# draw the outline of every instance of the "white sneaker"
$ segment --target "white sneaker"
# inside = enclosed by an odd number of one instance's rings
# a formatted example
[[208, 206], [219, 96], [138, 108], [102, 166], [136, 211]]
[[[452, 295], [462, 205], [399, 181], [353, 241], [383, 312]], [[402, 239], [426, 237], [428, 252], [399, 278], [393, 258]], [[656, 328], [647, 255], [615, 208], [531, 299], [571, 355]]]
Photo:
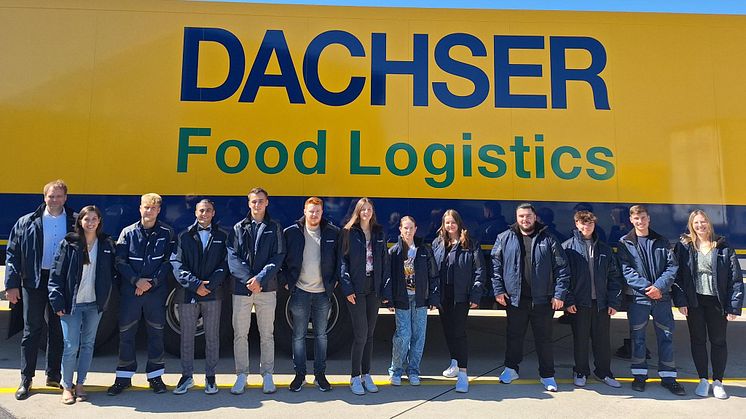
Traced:
[[720, 399], [727, 399], [728, 395], [724, 388], [723, 383], [719, 380], [714, 380], [712, 386], [713, 394], [715, 398]]
[[401, 386], [401, 376], [393, 375], [391, 376], [390, 377], [390, 384], [393, 386]]
[[467, 373], [465, 371], [461, 371], [459, 370], [457, 374], [457, 381], [455, 387], [455, 391], [461, 393], [467, 393], [469, 388], [468, 377]]
[[509, 384], [513, 381], [519, 378], [517, 371], [511, 368], [507, 367], [505, 367], [503, 371], [500, 375], [498, 379], [501, 383], [508, 384]]
[[350, 388], [353, 393], [354, 394], [359, 395], [363, 395], [365, 394], [365, 390], [362, 384], [362, 381], [360, 376], [353, 376], [355, 377], [351, 377], [350, 384]]
[[235, 382], [233, 386], [230, 391], [232, 395], [233, 394], [236, 395], [243, 394], [245, 390], [245, 386], [246, 384], [247, 378], [246, 374], [238, 374]]
[[273, 381], [273, 379], [272, 374], [268, 373], [266, 373], [263, 377], [263, 393], [266, 394], [270, 394], [276, 392], [276, 387]]
[[695, 394], [701, 397], [708, 397], [710, 388], [710, 385], [709, 381], [705, 378], [701, 378], [695, 390]]
[[554, 377], [550, 377], [546, 378], [541, 378], [540, 381], [544, 386], [545, 390], [552, 392], [556, 392], [558, 391], [558, 387]]
[[573, 380], [574, 385], [578, 387], [585, 387], [587, 383], [587, 379], [584, 375], [577, 373], [579, 374], [576, 374]]
[[370, 374], [363, 374], [362, 377], [362, 383], [365, 388], [366, 391], [373, 393], [375, 393], [379, 391]]
[[602, 381], [607, 385], [614, 388], [621, 388], [621, 384], [615, 379], [612, 377], [608, 377], [608, 376], [604, 378], [603, 379]]
[[458, 368], [458, 364], [457, 360], [453, 359], [451, 359], [451, 363], [449, 367], [442, 372], [442, 376], [449, 378], [453, 378], [457, 377], [459, 369]]

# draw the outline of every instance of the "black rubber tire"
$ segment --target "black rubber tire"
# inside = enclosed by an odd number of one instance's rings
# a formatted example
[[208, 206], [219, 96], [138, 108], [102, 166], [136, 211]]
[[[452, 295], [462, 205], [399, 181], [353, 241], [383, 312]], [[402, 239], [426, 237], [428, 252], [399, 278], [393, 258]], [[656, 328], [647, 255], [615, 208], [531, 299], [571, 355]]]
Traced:
[[117, 287], [113, 285], [107, 308], [102, 314], [98, 327], [94, 349], [94, 353], [101, 352], [110, 352], [111, 347], [116, 346], [112, 341], [118, 342], [118, 324], [119, 316], [120, 294]]
[[[344, 303], [345, 299], [337, 287], [332, 297], [329, 323], [327, 327], [327, 357], [348, 345], [352, 338], [352, 333], [351, 322], [348, 309]], [[287, 290], [282, 289], [277, 291], [277, 304], [275, 324], [275, 344], [282, 351], [292, 356], [292, 330], [293, 326], [288, 306], [290, 294]], [[306, 356], [309, 360], [313, 359], [314, 344], [312, 330], [308, 330], [306, 340]]]

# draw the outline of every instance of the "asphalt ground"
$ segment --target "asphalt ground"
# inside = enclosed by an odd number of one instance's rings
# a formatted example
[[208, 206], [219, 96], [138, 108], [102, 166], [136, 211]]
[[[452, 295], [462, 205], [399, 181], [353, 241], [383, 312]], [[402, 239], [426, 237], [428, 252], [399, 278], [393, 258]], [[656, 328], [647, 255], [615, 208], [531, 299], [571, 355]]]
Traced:
[[[630, 387], [629, 361], [616, 358], [612, 359], [612, 369], [623, 384], [622, 389], [613, 389], [591, 378], [585, 389], [572, 386], [572, 338], [570, 326], [554, 322], [555, 362], [560, 392], [548, 394], [539, 383], [536, 358], [530, 331], [527, 337], [520, 379], [509, 385], [499, 384], [496, 379], [502, 369], [505, 344], [505, 319], [503, 311], [473, 310], [468, 322], [470, 391], [465, 394], [454, 393], [455, 379], [444, 379], [440, 374], [450, 360], [436, 313], [429, 315], [426, 346], [422, 366], [423, 383], [420, 387], [411, 386], [405, 378], [401, 387], [388, 386], [387, 368], [391, 359], [391, 339], [394, 328], [394, 318], [382, 309], [375, 335], [372, 373], [380, 388], [379, 393], [356, 396], [349, 391], [349, 345], [330, 356], [327, 363], [327, 376], [334, 386], [332, 392], [322, 393], [309, 383], [298, 393], [288, 391], [287, 386], [294, 376], [291, 358], [285, 353], [276, 353], [274, 378], [278, 388], [275, 394], [262, 394], [258, 372], [258, 339], [253, 335], [250, 342], [251, 375], [249, 379], [250, 386], [243, 395], [231, 395], [229, 390], [234, 380], [231, 348], [222, 348], [217, 378], [220, 391], [216, 396], [203, 394], [203, 361], [195, 361], [195, 386], [185, 395], [177, 396], [170, 393], [157, 395], [148, 390], [144, 374], [138, 373], [133, 380], [135, 387], [116, 397], [106, 396], [105, 389], [113, 382], [117, 348], [108, 348], [95, 356], [87, 382], [89, 401], [67, 406], [60, 403], [60, 390], [44, 388], [43, 352], [40, 357], [32, 395], [26, 401], [16, 401], [13, 394], [19, 382], [20, 335], [0, 343], [0, 417], [48, 418], [67, 417], [129, 418], [151, 415], [162, 417], [229, 417], [258, 414], [265, 418], [334, 418], [505, 417], [672, 417], [746, 417], [746, 361], [743, 355], [746, 339], [746, 319], [729, 323], [728, 335], [730, 355], [726, 377], [726, 388], [730, 395], [729, 400], [703, 399], [693, 394], [698, 379], [690, 354], [686, 321], [676, 314], [675, 351], [680, 379], [687, 391], [687, 396], [675, 397], [651, 378], [644, 393], [633, 392]], [[628, 332], [627, 321], [623, 313], [612, 318], [612, 348], [618, 347]], [[171, 390], [180, 376], [180, 363], [177, 357], [169, 356], [166, 361], [165, 381]], [[656, 347], [651, 323], [648, 336], [651, 353], [651, 377], [655, 377]], [[142, 373], [146, 359], [144, 340], [141, 335], [138, 354]], [[307, 367], [312, 372], [312, 360]]]

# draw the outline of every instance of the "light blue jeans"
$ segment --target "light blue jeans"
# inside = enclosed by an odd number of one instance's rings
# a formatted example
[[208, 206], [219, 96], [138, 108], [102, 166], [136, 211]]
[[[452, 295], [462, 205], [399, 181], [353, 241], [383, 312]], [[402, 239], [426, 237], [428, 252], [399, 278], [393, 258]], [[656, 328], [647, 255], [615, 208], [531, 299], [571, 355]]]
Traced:
[[81, 385], [85, 383], [86, 376], [91, 364], [98, 325], [102, 315], [98, 310], [98, 306], [96, 302], [91, 303], [75, 304], [71, 314], [66, 314], [60, 317], [64, 343], [64, 348], [62, 362], [62, 383], [65, 388], [73, 389], [73, 375], [76, 368], [76, 355], [77, 359], [77, 384]]
[[415, 295], [409, 295], [409, 309], [395, 309], [396, 330], [393, 338], [392, 359], [391, 367], [389, 369], [389, 375], [394, 376], [401, 377], [404, 372], [404, 363], [407, 364], [406, 372], [408, 376], [415, 375], [419, 375], [422, 356], [425, 342], [427, 321], [427, 307], [416, 307], [415, 299]]

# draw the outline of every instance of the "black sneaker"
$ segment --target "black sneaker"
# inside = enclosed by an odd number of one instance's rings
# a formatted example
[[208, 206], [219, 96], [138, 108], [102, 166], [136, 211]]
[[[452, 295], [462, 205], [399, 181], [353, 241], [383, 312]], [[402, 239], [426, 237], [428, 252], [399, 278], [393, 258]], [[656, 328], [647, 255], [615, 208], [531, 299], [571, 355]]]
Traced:
[[296, 374], [289, 386], [289, 390], [295, 392], [299, 392], [302, 388], [305, 383], [305, 375], [296, 373]]
[[152, 389], [154, 393], [158, 394], [165, 393], [167, 390], [165, 383], [162, 380], [160, 376], [159, 377], [155, 377], [148, 380], [150, 388]]
[[325, 392], [332, 390], [332, 387], [323, 373], [321, 374], [316, 374], [315, 377], [315, 383], [318, 388], [320, 391]]
[[216, 382], [215, 376], [206, 376], [206, 378], [205, 382], [206, 382], [204, 391], [206, 394], [210, 394], [210, 395], [218, 393], [219, 390], [217, 385]]
[[683, 396], [687, 393], [686, 392], [684, 388], [678, 381], [674, 380], [670, 381], [661, 381], [661, 385], [675, 395], [679, 396]]
[[122, 378], [117, 378], [114, 384], [108, 388], [107, 393], [110, 396], [114, 396], [119, 395], [123, 391], [131, 386], [131, 380]]
[[641, 392], [645, 391], [646, 381], [645, 379], [635, 377], [632, 383], [632, 389], [636, 391]]

